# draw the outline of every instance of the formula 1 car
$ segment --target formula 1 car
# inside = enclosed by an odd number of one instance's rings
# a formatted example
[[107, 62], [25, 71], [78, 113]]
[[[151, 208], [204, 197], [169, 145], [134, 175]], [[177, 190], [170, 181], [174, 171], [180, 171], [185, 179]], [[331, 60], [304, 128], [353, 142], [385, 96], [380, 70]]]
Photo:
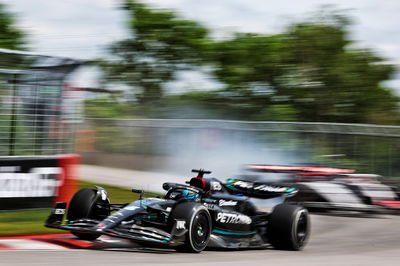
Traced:
[[[350, 211], [376, 213], [392, 212], [400, 210], [400, 202], [393, 188], [379, 182], [380, 176], [371, 174], [354, 174], [355, 170], [339, 168], [314, 166], [290, 166], [268, 165], [247, 165], [245, 169], [263, 173], [287, 173], [286, 179], [278, 181], [283, 184], [296, 186], [301, 191], [289, 200], [298, 203], [312, 211], [327, 211], [331, 210], [340, 211]], [[262, 178], [259, 175], [258, 179]]]
[[[81, 189], [73, 197], [67, 209], [67, 202], [58, 202], [45, 223], [47, 227], [67, 230], [79, 238], [86, 240], [94, 240], [103, 235], [127, 239], [146, 246], [174, 248], [178, 251], [199, 253], [206, 248], [226, 248], [230, 249], [249, 248], [263, 248], [271, 245], [277, 249], [292, 250], [301, 250], [306, 244], [310, 231], [310, 220], [307, 210], [300, 206], [285, 204], [279, 204], [269, 213], [259, 211], [249, 198], [267, 199], [280, 196], [289, 197], [297, 194], [297, 189], [293, 187], [272, 186], [264, 183], [255, 183], [234, 179], [228, 179], [225, 184], [214, 178], [204, 178], [203, 176], [212, 172], [201, 170], [191, 170], [199, 174], [186, 184], [164, 183], [163, 188], [167, 191], [163, 198], [157, 197], [142, 198], [144, 191], [135, 189], [131, 191], [140, 194], [140, 199], [130, 203], [110, 203], [106, 191], [100, 187], [93, 189]], [[67, 222], [63, 224], [63, 217], [65, 213]]]

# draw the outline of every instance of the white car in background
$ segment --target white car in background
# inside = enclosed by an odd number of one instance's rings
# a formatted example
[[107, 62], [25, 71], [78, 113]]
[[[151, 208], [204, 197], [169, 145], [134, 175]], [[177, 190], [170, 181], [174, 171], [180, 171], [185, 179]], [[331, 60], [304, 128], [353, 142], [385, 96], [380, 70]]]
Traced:
[[[306, 207], [311, 211], [327, 211], [331, 210], [344, 211], [371, 212], [400, 211], [400, 200], [393, 187], [384, 184], [379, 181], [381, 176], [373, 174], [355, 174], [355, 170], [340, 168], [313, 166], [291, 166], [269, 165], [246, 165], [245, 169], [262, 173], [285, 173], [286, 177], [280, 179], [279, 183], [288, 183], [297, 187], [300, 191], [291, 200]], [[262, 175], [256, 177], [263, 180], [270, 178]]]

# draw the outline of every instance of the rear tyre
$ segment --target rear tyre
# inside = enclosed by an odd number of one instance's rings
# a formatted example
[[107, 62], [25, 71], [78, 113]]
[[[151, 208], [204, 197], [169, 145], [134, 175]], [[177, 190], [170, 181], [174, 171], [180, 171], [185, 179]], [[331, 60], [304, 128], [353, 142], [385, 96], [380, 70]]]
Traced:
[[[106, 215], [107, 211], [103, 211], [98, 208], [97, 205], [101, 201], [97, 199], [97, 190], [93, 189], [89, 189], [85, 188], [86, 189], [81, 189], [75, 193], [69, 205], [67, 215], [67, 220], [71, 221], [81, 219], [87, 218], [92, 219], [102, 219], [102, 216]], [[86, 240], [93, 240], [97, 239], [100, 235], [96, 234], [71, 231], [71, 233], [78, 237], [79, 239]]]
[[306, 209], [300, 206], [280, 204], [273, 209], [268, 223], [267, 236], [269, 241], [275, 249], [292, 250], [301, 250], [306, 245], [310, 231], [310, 221], [308, 213]]
[[192, 202], [185, 202], [177, 205], [172, 211], [170, 217], [170, 224], [174, 223], [176, 219], [177, 220], [185, 220], [186, 229], [188, 230], [185, 235], [185, 240], [183, 245], [175, 247], [176, 250], [180, 252], [194, 253], [198, 253], [205, 249], [208, 244], [210, 238], [212, 226], [211, 217], [207, 209], [202, 205], [198, 203]]

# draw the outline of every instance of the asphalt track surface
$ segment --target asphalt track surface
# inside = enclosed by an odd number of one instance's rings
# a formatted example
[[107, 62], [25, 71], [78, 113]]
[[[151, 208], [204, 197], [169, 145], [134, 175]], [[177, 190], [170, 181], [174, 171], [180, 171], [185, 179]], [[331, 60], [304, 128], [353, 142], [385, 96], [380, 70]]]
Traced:
[[[190, 254], [178, 253], [173, 250], [152, 249], [133, 246], [124, 246], [118, 245], [97, 249], [31, 250], [0, 250], [0, 265], [53, 265], [108, 265], [112, 266], [129, 265], [234, 265], [248, 266], [255, 265], [357, 265], [367, 266], [369, 265], [392, 266], [400, 265], [400, 216], [384, 215], [379, 215], [367, 217], [319, 215], [312, 215], [312, 233], [308, 244], [303, 251], [283, 251], [271, 249], [255, 250], [223, 251], [204, 251], [199, 254]], [[90, 180], [96, 179], [93, 175]], [[147, 182], [151, 180], [145, 178]]]
[[206, 250], [199, 254], [186, 254], [167, 249], [151, 249], [132, 246], [111, 245], [106, 248], [94, 249], [36, 250], [0, 250], [0, 265], [53, 265], [110, 265], [114, 266], [125, 265], [232, 265], [321, 265], [365, 265], [393, 266], [400, 265], [400, 216], [383, 215], [371, 217], [348, 217], [320, 215], [312, 215], [312, 234], [308, 244], [303, 251], [283, 251], [271, 249], [255, 250], [223, 251]]

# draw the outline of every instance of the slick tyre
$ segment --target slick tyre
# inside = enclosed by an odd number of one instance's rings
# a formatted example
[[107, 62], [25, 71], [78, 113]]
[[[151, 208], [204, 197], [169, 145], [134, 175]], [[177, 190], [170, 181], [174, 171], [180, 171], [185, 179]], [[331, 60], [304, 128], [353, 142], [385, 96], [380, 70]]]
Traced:
[[[75, 193], [69, 205], [67, 215], [67, 220], [70, 221], [87, 218], [96, 219], [98, 215], [96, 208], [97, 191], [94, 189], [90, 189], [84, 188], [86, 189], [81, 189]], [[75, 232], [74, 230], [70, 232], [80, 239], [85, 240], [93, 240], [97, 239], [100, 235], [96, 234]]]
[[308, 213], [306, 209], [300, 206], [284, 204], [279, 204], [273, 209], [268, 223], [267, 234], [268, 239], [274, 248], [286, 250], [301, 250], [306, 245], [310, 232], [310, 221]]
[[184, 244], [174, 248], [180, 252], [194, 253], [198, 253], [205, 249], [207, 246], [210, 238], [212, 227], [211, 217], [208, 210], [202, 205], [198, 203], [190, 202], [184, 202], [177, 205], [172, 211], [170, 217], [170, 224], [175, 223], [176, 220], [184, 220], [187, 231], [185, 237]]

